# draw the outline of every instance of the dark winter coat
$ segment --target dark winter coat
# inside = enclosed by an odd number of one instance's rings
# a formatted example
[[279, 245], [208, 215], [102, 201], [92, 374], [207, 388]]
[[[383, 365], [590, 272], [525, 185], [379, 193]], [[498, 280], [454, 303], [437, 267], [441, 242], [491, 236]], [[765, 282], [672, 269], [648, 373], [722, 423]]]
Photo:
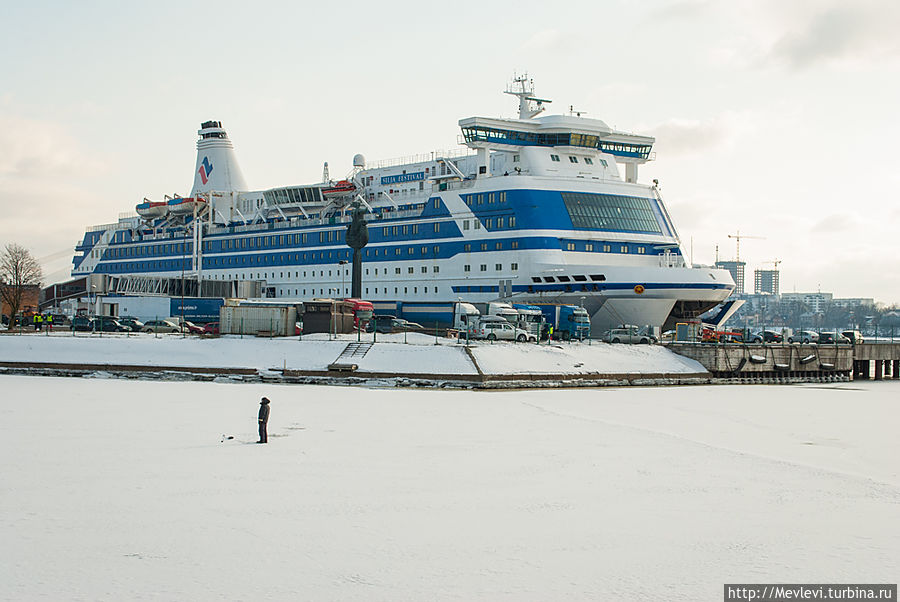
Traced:
[[258, 420], [260, 424], [266, 424], [268, 420], [270, 409], [268, 402], [261, 402], [259, 411]]

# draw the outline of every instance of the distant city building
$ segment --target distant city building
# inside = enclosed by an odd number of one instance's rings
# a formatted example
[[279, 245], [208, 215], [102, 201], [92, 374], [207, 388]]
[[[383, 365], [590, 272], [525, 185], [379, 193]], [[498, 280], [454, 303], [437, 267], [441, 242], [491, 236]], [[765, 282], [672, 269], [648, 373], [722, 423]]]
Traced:
[[763, 270], [757, 269], [754, 273], [754, 294], [764, 294], [779, 295], [779, 270]]
[[874, 298], [834, 298], [832, 301], [833, 305], [843, 308], [862, 306], [874, 306], [875, 304]]
[[744, 278], [746, 262], [745, 261], [717, 261], [715, 265], [717, 268], [729, 270], [736, 286], [735, 291], [736, 294], [744, 294]]
[[831, 303], [833, 299], [833, 294], [820, 292], [810, 293], [799, 293], [793, 292], [791, 293], [782, 293], [781, 297], [783, 301], [797, 301], [802, 303], [809, 307], [810, 311], [814, 313], [824, 313], [826, 304]]

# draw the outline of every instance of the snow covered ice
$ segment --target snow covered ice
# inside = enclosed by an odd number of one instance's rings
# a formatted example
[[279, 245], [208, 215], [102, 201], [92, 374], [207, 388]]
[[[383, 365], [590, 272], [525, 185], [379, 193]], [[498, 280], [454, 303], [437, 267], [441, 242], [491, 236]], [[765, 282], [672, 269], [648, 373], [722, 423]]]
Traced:
[[[0, 599], [21, 600], [239, 600], [720, 600], [724, 582], [896, 582], [900, 543], [900, 448], [896, 434], [900, 384], [893, 382], [790, 386], [724, 386], [492, 392], [438, 391], [1, 376], [0, 381]], [[255, 445], [257, 404], [262, 394], [272, 399], [269, 445]]]

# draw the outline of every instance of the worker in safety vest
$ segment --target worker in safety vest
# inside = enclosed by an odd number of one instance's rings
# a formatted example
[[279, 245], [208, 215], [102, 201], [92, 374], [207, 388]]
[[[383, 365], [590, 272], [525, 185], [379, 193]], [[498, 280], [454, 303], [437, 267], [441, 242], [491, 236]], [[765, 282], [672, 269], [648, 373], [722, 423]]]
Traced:
[[34, 330], [39, 331], [41, 328], [42, 322], [42, 318], [40, 314], [39, 313], [35, 313], [33, 317], [33, 322]]
[[52, 314], [48, 314], [46, 320], [47, 326], [49, 331], [52, 332], [53, 322], [53, 316]]

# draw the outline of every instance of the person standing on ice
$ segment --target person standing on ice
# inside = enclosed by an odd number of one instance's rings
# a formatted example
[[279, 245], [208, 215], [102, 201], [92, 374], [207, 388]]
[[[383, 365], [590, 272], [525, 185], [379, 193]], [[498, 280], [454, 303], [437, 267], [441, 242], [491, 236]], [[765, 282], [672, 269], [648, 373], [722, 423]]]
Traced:
[[267, 397], [262, 397], [258, 417], [259, 435], [259, 439], [258, 443], [267, 443], [267, 423], [270, 411], [269, 405], [270, 401]]

